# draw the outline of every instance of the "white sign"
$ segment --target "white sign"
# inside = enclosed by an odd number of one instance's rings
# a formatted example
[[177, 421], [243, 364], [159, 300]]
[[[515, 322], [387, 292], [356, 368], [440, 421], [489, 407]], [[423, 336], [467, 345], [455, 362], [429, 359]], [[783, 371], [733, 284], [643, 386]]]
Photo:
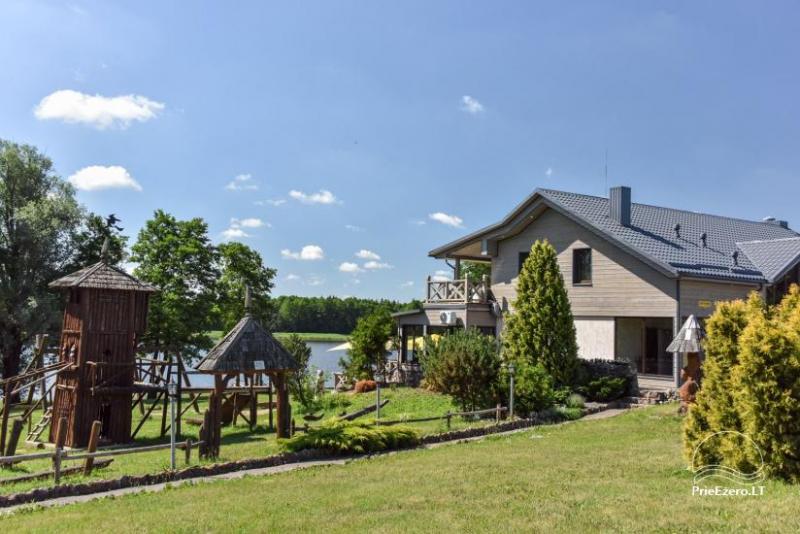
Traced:
[[265, 370], [265, 365], [263, 361], [254, 361], [254, 368], [257, 370]]

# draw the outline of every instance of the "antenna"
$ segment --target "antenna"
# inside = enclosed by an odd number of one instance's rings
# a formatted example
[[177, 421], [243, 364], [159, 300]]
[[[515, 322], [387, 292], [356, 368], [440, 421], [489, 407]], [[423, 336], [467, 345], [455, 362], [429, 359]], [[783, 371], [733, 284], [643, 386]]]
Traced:
[[251, 288], [248, 283], [245, 287], [245, 304], [244, 302], [245, 310], [245, 316], [252, 316], [252, 295]]

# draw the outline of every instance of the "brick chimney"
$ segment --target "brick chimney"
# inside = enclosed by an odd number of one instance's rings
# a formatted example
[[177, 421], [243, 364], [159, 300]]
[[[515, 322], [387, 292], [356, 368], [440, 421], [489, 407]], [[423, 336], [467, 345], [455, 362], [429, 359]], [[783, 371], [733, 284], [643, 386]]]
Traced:
[[626, 186], [615, 186], [610, 189], [609, 198], [609, 217], [624, 226], [630, 226], [631, 222], [631, 188]]

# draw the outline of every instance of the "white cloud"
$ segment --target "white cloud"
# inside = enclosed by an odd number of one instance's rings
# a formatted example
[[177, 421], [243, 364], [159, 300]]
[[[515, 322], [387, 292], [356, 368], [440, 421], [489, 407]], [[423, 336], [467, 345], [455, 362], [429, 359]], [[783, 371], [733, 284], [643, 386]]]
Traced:
[[239, 220], [234, 219], [231, 221], [236, 221], [241, 227], [248, 228], [257, 228], [266, 226], [269, 227], [270, 225], [258, 218], [246, 218]]
[[426, 225], [426, 221], [422, 220], [413, 220], [415, 221], [411, 221], [411, 223], [417, 226], [421, 226]]
[[247, 238], [251, 236], [242, 229], [237, 227], [232, 226], [222, 232], [223, 239], [228, 240]]
[[235, 175], [234, 179], [225, 186], [226, 190], [234, 191], [247, 190], [258, 190], [258, 185], [254, 183], [251, 174], [240, 174], [236, 176]]
[[231, 218], [229, 228], [222, 232], [222, 236], [226, 240], [245, 238], [252, 237], [243, 229], [246, 228], [254, 229], [252, 228], [271, 227], [271, 225], [258, 218], [247, 218], [243, 219]]
[[459, 217], [455, 215], [451, 215], [441, 212], [436, 212], [428, 215], [430, 219], [452, 227], [458, 228], [462, 227], [463, 220]]
[[290, 273], [284, 278], [288, 281], [296, 281], [300, 279], [300, 276], [292, 273]]
[[481, 113], [484, 111], [484, 107], [478, 100], [473, 97], [468, 95], [464, 95], [461, 100], [461, 109], [466, 112], [473, 115]]
[[545, 172], [545, 175], [549, 177], [553, 174], [553, 170], [552, 167], [548, 167]]
[[444, 270], [437, 270], [432, 277], [432, 281], [445, 281], [452, 280], [452, 271]]
[[403, 282], [401, 285], [402, 288], [409, 288], [414, 286], [414, 282], [412, 281], [405, 281], [407, 282]]
[[307, 285], [312, 286], [319, 286], [323, 284], [324, 284], [325, 280], [324, 278], [314, 275], [313, 275], [309, 277], [307, 281]]
[[364, 268], [369, 270], [390, 269], [394, 267], [387, 263], [383, 263], [375, 261], [369, 261], [364, 264]]
[[311, 261], [315, 261], [324, 259], [324, 252], [322, 248], [316, 245], [306, 245], [298, 252], [294, 252], [288, 249], [281, 250], [281, 256], [285, 259]]
[[292, 190], [288, 193], [290, 197], [305, 204], [323, 204], [327, 205], [340, 203], [340, 201], [336, 198], [334, 194], [327, 190], [322, 189], [318, 192], [310, 194], [296, 190]]
[[354, 255], [357, 257], [362, 259], [371, 260], [381, 260], [380, 256], [376, 253], [372, 251], [365, 249], [361, 249]]
[[346, 229], [353, 232], [363, 232], [364, 230], [363, 228], [355, 225], [348, 224], [346, 225], [345, 226], [345, 230]]
[[95, 190], [118, 188], [126, 188], [141, 191], [142, 187], [129, 173], [124, 167], [118, 166], [107, 166], [93, 165], [81, 169], [69, 177], [68, 181], [78, 189], [90, 191]]
[[348, 262], [344, 262], [339, 265], [339, 271], [346, 273], [356, 274], [364, 271], [356, 263]]
[[100, 129], [116, 126], [126, 128], [134, 121], [145, 122], [154, 118], [165, 108], [164, 104], [139, 95], [125, 95], [113, 97], [107, 97], [99, 95], [90, 95], [71, 90], [60, 90], [52, 93], [41, 100], [34, 110], [35, 116], [41, 120], [61, 120], [68, 123], [85, 123]]

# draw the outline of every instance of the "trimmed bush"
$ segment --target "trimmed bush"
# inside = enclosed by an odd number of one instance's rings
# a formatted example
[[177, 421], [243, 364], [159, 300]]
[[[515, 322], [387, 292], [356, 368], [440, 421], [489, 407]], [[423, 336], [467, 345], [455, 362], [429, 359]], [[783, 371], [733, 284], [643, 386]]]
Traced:
[[[553, 380], [543, 365], [532, 365], [528, 362], [516, 363], [515, 378], [515, 412], [523, 416], [552, 407], [555, 403], [555, 394], [553, 388]], [[508, 369], [504, 366], [500, 376], [500, 389], [502, 393], [502, 402], [507, 407], [509, 398], [509, 384]]]
[[344, 421], [334, 418], [326, 421], [317, 427], [310, 428], [307, 433], [299, 434], [281, 442], [283, 449], [290, 452], [296, 452], [308, 449], [324, 450], [333, 454], [361, 454], [408, 447], [418, 444], [420, 440], [419, 434], [412, 428], [400, 425], [388, 426], [371, 426], [366, 423]]
[[426, 385], [432, 390], [451, 395], [465, 412], [493, 406], [497, 398], [497, 384], [500, 368], [499, 346], [494, 337], [485, 335], [476, 329], [471, 328], [464, 330], [460, 329], [443, 336], [436, 343], [430, 338], [426, 339], [426, 349], [421, 357], [421, 364]]
[[355, 383], [354, 389], [355, 393], [361, 393], [370, 392], [376, 390], [377, 386], [376, 382], [373, 380], [360, 380]]
[[603, 376], [590, 381], [586, 384], [577, 388], [578, 392], [584, 395], [591, 401], [604, 402], [608, 402], [620, 398], [624, 395], [627, 388], [627, 382], [625, 378], [619, 377]]

